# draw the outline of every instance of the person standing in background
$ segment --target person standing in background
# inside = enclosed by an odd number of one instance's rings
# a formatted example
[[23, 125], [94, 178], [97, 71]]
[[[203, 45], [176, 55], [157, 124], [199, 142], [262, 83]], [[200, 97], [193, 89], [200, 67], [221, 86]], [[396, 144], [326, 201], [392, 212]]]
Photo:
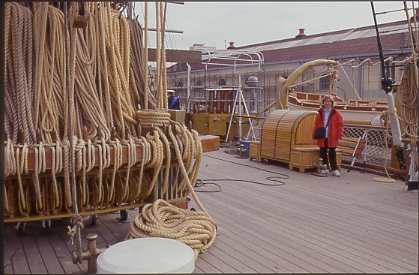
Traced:
[[[312, 133], [313, 144], [317, 141], [317, 145], [320, 147], [320, 153], [323, 160], [323, 164], [327, 165], [326, 169], [322, 169], [322, 174], [329, 174], [329, 167], [332, 171], [333, 175], [339, 177], [340, 175], [338, 168], [336, 157], [336, 148], [339, 144], [343, 136], [344, 132], [344, 124], [342, 116], [340, 112], [334, 108], [333, 103], [334, 103], [332, 95], [325, 95], [322, 100], [323, 106], [318, 112], [315, 120], [315, 124]], [[326, 133], [325, 138], [319, 138], [316, 140], [314, 137], [315, 130], [321, 127], [326, 127]]]
[[168, 98], [168, 109], [180, 110], [180, 107], [179, 98], [174, 95], [175, 91], [173, 90], [167, 90]]

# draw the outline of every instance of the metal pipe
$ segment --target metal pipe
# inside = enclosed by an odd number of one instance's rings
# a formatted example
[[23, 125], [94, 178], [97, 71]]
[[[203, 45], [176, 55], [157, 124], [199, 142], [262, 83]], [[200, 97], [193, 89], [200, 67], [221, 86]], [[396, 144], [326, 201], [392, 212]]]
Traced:
[[191, 112], [190, 107], [190, 90], [191, 70], [191, 65], [190, 67], [189, 63], [186, 63], [188, 69], [187, 70], [187, 101], [186, 112], [189, 113]]
[[241, 117], [242, 113], [242, 102], [241, 97], [242, 99], [241, 81], [241, 73], [239, 73], [238, 76], [238, 91], [237, 91], [239, 94], [239, 121], [238, 125], [239, 129], [239, 141], [241, 141], [242, 137], [242, 124], [241, 126], [242, 121]]
[[[364, 99], [363, 95], [364, 89], [363, 89], [364, 73], [364, 65], [363, 63], [360, 67], [360, 95], [361, 99]], [[359, 63], [359, 59], [358, 57], [358, 61]]]
[[[183, 31], [179, 30], [177, 30], [165, 29], [164, 32], [167, 33], [178, 33], [183, 34]], [[156, 28], [148, 28], [148, 31], [157, 31]]]

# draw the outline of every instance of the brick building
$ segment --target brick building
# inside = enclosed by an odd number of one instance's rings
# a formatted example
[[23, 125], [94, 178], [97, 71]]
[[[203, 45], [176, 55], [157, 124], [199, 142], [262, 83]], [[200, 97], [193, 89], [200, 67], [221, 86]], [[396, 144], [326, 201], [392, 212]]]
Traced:
[[[240, 79], [242, 87], [246, 87], [246, 80], [251, 76], [256, 76], [258, 80], [258, 89], [264, 94], [261, 103], [264, 108], [277, 98], [276, 84], [280, 76], [287, 77], [297, 68], [306, 62], [318, 59], [330, 59], [338, 61], [339, 65], [335, 68], [321, 66], [308, 70], [295, 83], [304, 83], [295, 88], [296, 91], [315, 93], [328, 93], [329, 87], [329, 78], [320, 77], [333, 69], [337, 69], [340, 75], [337, 90], [337, 95], [346, 100], [358, 97], [365, 100], [384, 100], [385, 93], [381, 88], [381, 68], [379, 58], [375, 25], [349, 29], [311, 35], [305, 33], [305, 29], [299, 29], [295, 37], [274, 41], [242, 46], [238, 46], [231, 42], [227, 50], [218, 50], [213, 47], [205, 48], [204, 44], [195, 44], [200, 47], [190, 47], [202, 51], [202, 64], [195, 64], [177, 63], [167, 69], [168, 89], [174, 89], [181, 100], [181, 105], [186, 107], [189, 89], [190, 98], [207, 98], [206, 91], [211, 88], [237, 87]], [[398, 83], [403, 72], [403, 66], [399, 66], [412, 52], [411, 40], [408, 33], [407, 20], [378, 25], [385, 58], [387, 63], [395, 66], [388, 70], [388, 75]]]

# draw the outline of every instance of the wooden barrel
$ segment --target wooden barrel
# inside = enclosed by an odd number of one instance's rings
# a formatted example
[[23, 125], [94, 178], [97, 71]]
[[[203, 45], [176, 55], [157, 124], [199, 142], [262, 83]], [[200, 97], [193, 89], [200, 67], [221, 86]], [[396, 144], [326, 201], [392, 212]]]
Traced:
[[307, 111], [283, 109], [271, 112], [270, 114], [264, 121], [261, 132], [260, 143], [261, 158], [285, 162], [289, 162], [291, 158], [291, 150], [297, 147], [306, 146], [308, 147], [313, 146], [311, 136], [317, 111]]

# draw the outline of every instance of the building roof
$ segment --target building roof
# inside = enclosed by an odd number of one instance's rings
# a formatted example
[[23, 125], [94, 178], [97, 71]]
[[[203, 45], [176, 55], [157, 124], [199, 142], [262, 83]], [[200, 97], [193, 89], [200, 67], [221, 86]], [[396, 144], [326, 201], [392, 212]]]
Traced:
[[[237, 47], [232, 50], [203, 50], [203, 64], [190, 64], [192, 70], [205, 69], [205, 65], [208, 61], [208, 53], [211, 53], [213, 57], [226, 57], [217, 61], [221, 63], [234, 65], [234, 61], [228, 60], [228, 56], [232, 51], [259, 54], [264, 64], [275, 63], [302, 61], [324, 58], [336, 59], [341, 58], [349, 58], [378, 55], [378, 49], [375, 25], [365, 27], [348, 29], [312, 35], [301, 35], [301, 30], [299, 35], [294, 38], [285, 39]], [[410, 45], [407, 34], [407, 20], [393, 22], [379, 25], [380, 38], [383, 46], [383, 50], [386, 54], [401, 52], [411, 52]], [[179, 63], [169, 68], [167, 72], [183, 72], [187, 70], [187, 65]], [[236, 61], [236, 64], [245, 64], [246, 62]], [[209, 69], [217, 66], [207, 65]]]

